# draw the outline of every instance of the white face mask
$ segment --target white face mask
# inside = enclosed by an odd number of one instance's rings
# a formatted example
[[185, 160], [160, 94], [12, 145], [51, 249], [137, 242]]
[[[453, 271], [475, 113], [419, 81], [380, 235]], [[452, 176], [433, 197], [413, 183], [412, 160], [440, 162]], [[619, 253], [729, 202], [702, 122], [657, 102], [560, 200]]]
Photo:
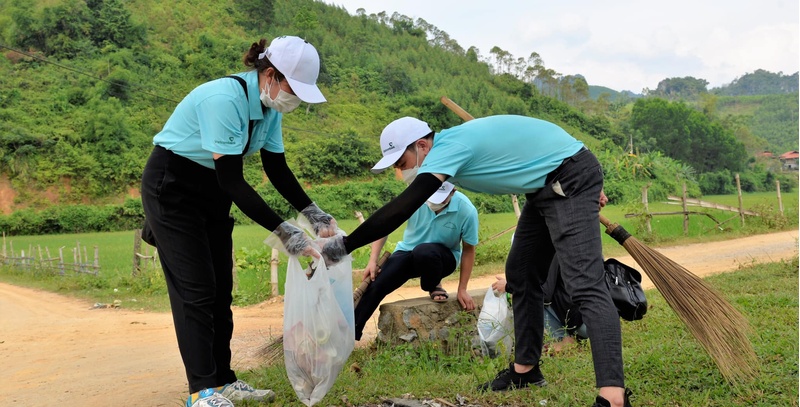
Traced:
[[449, 199], [445, 201], [438, 204], [435, 204], [429, 201], [426, 201], [426, 203], [431, 210], [435, 212], [437, 212], [441, 210], [446, 207], [449, 203]]
[[416, 164], [413, 168], [401, 170], [402, 176], [406, 184], [411, 184], [416, 177], [419, 167], [419, 158], [417, 148], [415, 144], [415, 154], [417, 158]]
[[260, 99], [265, 106], [273, 109], [281, 113], [288, 113], [297, 108], [301, 102], [300, 98], [285, 91], [280, 88], [280, 82], [276, 80], [272, 82], [277, 82], [279, 87], [279, 92], [274, 100], [270, 96], [271, 84], [269, 87], [265, 86], [260, 95]]

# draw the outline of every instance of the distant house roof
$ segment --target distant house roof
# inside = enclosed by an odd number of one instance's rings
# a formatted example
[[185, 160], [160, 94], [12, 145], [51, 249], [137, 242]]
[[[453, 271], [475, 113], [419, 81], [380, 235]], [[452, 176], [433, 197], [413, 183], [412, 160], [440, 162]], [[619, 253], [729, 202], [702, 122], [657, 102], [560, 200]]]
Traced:
[[789, 151], [779, 156], [780, 160], [796, 159], [800, 158], [800, 153], [797, 151]]
[[758, 156], [763, 157], [769, 158], [773, 158], [774, 156], [774, 154], [772, 152], [768, 151], [764, 151], [760, 153], [758, 153]]

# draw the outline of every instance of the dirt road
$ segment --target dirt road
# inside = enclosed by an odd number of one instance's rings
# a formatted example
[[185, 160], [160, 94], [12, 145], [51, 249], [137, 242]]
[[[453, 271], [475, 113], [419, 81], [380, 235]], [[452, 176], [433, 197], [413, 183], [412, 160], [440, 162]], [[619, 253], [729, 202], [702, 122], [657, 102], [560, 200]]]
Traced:
[[[151, 406], [183, 406], [188, 389], [178, 351], [170, 314], [141, 312], [124, 309], [92, 309], [92, 303], [49, 293], [0, 283], [0, 361], [3, 390], [0, 394], [0, 404], [20, 406], [107, 406], [133, 403]], [[664, 248], [658, 250], [700, 276], [735, 270], [744, 265], [793, 258], [798, 252], [798, 230], [719, 242]], [[243, 370], [257, 365], [256, 350], [273, 336], [281, 333], [283, 303], [278, 299], [249, 307], [234, 309], [235, 329], [232, 347], [235, 370]], [[416, 297], [424, 294], [410, 282], [384, 301]], [[493, 275], [472, 279], [470, 289], [486, 289], [494, 279]], [[452, 293], [456, 290], [457, 280], [445, 281], [444, 287]], [[629, 257], [623, 256], [617, 259], [636, 268], [636, 263]], [[375, 322], [368, 327], [370, 337], [375, 337]], [[653, 286], [647, 279], [643, 284], [647, 289]]]

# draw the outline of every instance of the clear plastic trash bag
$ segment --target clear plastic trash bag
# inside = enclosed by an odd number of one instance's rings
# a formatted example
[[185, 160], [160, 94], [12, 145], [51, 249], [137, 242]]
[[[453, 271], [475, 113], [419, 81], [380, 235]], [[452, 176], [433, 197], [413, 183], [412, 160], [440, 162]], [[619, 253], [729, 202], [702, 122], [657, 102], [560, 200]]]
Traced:
[[312, 406], [323, 398], [333, 385], [354, 347], [354, 312], [352, 294], [352, 258], [348, 256], [336, 265], [328, 268], [322, 259], [317, 260], [309, 267], [316, 268], [309, 279], [297, 257], [291, 256], [288, 263], [284, 302], [284, 324], [283, 341], [285, 366], [289, 380], [299, 399], [307, 406]]
[[513, 314], [509, 304], [504, 293], [496, 293], [490, 286], [485, 295], [482, 307], [477, 322], [477, 328], [481, 344], [483, 354], [492, 358], [502, 354], [509, 355], [511, 351], [514, 337], [513, 326]]

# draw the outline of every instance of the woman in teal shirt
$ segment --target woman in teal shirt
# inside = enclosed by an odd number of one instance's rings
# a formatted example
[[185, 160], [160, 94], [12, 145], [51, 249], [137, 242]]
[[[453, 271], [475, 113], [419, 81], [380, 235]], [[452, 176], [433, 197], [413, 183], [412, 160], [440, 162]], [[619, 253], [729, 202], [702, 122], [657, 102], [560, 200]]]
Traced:
[[282, 115], [298, 107], [301, 102], [320, 103], [326, 101], [316, 84], [319, 71], [319, 57], [314, 47], [299, 37], [276, 37], [267, 48], [265, 39], [253, 44], [242, 59], [248, 71], [202, 84], [190, 92], [178, 105], [162, 129], [154, 138], [154, 148], [142, 175], [142, 196], [148, 241], [156, 245], [166, 279], [179, 348], [186, 371], [190, 395], [186, 403], [188, 407], [233, 406], [232, 401], [246, 399], [263, 400], [275, 397], [271, 390], [257, 390], [238, 380], [230, 365], [231, 354], [230, 345], [233, 329], [232, 310], [232, 237], [233, 221], [229, 213], [233, 202], [246, 215], [278, 236], [290, 254], [319, 256], [304, 232], [283, 220], [243, 178], [243, 157], [259, 151], [265, 173], [278, 192], [295, 208], [308, 218], [319, 236], [331, 235], [336, 229], [335, 219], [318, 208], [304, 191], [286, 163], [281, 130]]

